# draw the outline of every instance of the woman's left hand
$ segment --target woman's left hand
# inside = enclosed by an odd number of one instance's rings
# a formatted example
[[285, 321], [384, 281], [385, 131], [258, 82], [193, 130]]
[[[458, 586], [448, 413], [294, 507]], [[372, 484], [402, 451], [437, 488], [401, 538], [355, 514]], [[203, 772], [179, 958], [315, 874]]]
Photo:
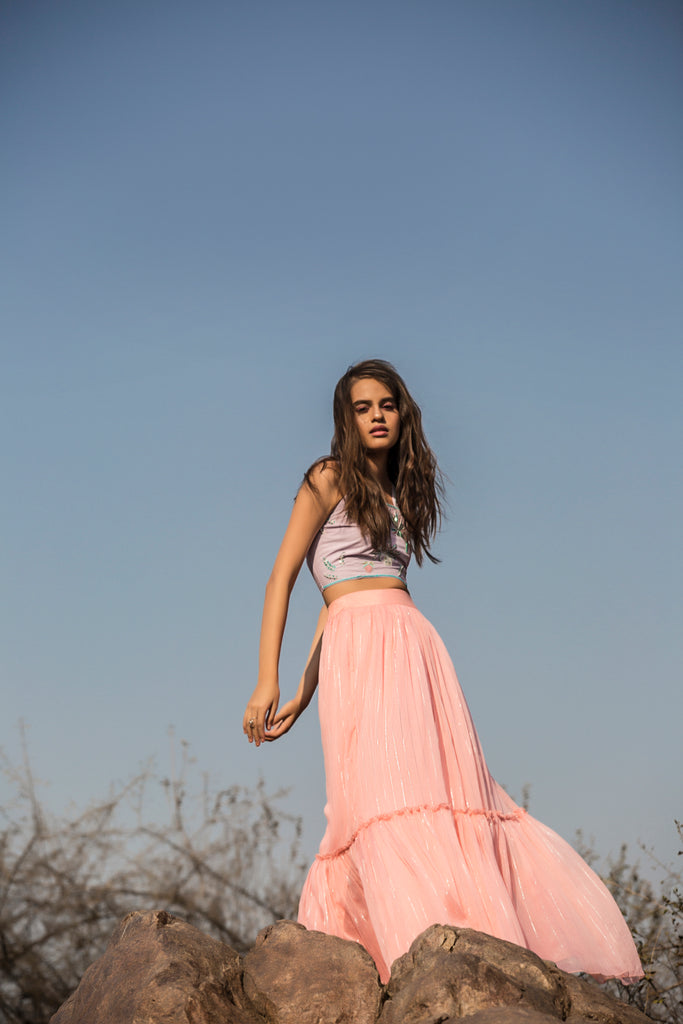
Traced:
[[264, 739], [267, 743], [276, 740], [289, 731], [304, 709], [299, 698], [294, 698], [283, 705], [274, 718], [272, 724], [265, 734]]

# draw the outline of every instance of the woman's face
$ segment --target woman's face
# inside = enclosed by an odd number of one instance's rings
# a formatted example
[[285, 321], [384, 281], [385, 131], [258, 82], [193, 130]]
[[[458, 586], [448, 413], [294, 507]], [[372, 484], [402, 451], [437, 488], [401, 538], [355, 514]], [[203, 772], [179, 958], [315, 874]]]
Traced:
[[371, 378], [360, 378], [351, 385], [350, 394], [356, 423], [362, 443], [368, 451], [388, 451], [398, 442], [400, 431], [400, 418], [396, 402], [391, 391], [383, 383]]

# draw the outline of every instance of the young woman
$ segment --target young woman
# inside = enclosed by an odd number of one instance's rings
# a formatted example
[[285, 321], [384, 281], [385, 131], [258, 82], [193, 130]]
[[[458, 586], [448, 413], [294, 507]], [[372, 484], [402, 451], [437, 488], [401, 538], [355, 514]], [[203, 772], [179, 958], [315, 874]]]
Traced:
[[[406, 570], [412, 553], [421, 565], [439, 524], [441, 483], [436, 461], [423, 434], [420, 411], [394, 367], [381, 360], [368, 360], [350, 368], [337, 385], [334, 397], [334, 434], [330, 456], [319, 460], [307, 471], [267, 585], [261, 634], [258, 684], [247, 706], [242, 727], [251, 744], [275, 740], [288, 731], [311, 700], [317, 684], [327, 787], [327, 829], [301, 895], [299, 919], [305, 926], [360, 942], [375, 958], [382, 981], [387, 981], [392, 963], [432, 923], [474, 928], [525, 946], [564, 969], [630, 981], [643, 975], [628, 927], [607, 889], [569, 844], [517, 806], [489, 774], [472, 720], [447, 651], [436, 632], [415, 607], [406, 588]], [[325, 601], [303, 677], [295, 697], [279, 709], [278, 661], [291, 591], [305, 557]]]

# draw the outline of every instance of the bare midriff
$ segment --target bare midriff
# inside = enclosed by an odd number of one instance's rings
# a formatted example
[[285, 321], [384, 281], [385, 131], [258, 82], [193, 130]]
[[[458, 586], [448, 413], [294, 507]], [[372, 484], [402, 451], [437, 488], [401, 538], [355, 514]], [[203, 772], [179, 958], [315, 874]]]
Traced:
[[348, 580], [333, 584], [326, 588], [323, 593], [323, 599], [328, 607], [332, 601], [338, 598], [355, 592], [382, 589], [399, 589], [407, 592], [408, 588], [402, 581], [394, 577], [373, 577]]

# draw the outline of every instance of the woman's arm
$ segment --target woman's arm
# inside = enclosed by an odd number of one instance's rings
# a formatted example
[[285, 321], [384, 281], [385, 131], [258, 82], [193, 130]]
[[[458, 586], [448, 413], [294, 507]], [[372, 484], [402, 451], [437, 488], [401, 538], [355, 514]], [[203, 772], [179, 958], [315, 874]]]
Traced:
[[319, 667], [323, 633], [328, 615], [328, 608], [324, 605], [319, 616], [315, 633], [305, 668], [298, 687], [295, 697], [284, 705], [274, 717], [272, 727], [268, 729], [264, 737], [267, 742], [274, 740], [288, 732], [298, 718], [310, 703], [318, 684]]
[[257, 685], [247, 706], [243, 721], [243, 730], [250, 742], [254, 741], [258, 745], [265, 740], [266, 730], [273, 726], [279, 700], [278, 664], [291, 593], [310, 543], [339, 499], [336, 469], [329, 463], [316, 469], [314, 478], [317, 488], [317, 493], [305, 482], [297, 495], [288, 526], [266, 587], [259, 652], [259, 669]]

